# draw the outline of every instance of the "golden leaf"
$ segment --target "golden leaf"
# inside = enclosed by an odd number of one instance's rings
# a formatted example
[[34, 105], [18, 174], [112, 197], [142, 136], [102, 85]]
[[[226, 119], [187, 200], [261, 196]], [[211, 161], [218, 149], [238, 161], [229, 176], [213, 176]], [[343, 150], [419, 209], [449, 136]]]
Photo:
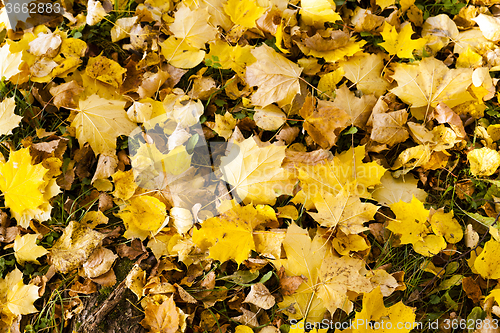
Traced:
[[37, 258], [49, 253], [43, 246], [39, 246], [35, 243], [38, 237], [38, 234], [27, 234], [21, 237], [17, 234], [14, 244], [14, 253], [18, 263], [22, 265], [26, 262], [34, 262], [39, 264]]
[[252, 50], [252, 55], [258, 60], [246, 68], [246, 80], [249, 86], [258, 86], [258, 90], [252, 94], [252, 104], [264, 107], [275, 102], [281, 107], [290, 103], [300, 91], [300, 87], [299, 80], [302, 69], [294, 63], [279, 54], [267, 45], [263, 45]]
[[449, 69], [443, 62], [432, 57], [425, 58], [421, 61], [410, 64], [397, 64], [394, 68], [394, 73], [392, 77], [397, 81], [398, 86], [390, 91], [395, 94], [404, 102], [410, 105], [414, 108], [423, 107], [427, 107], [427, 111], [441, 102], [443, 102], [450, 107], [475, 99], [466, 91], [472, 82], [472, 68]]
[[127, 135], [136, 128], [135, 124], [129, 120], [124, 109], [125, 101], [109, 100], [102, 98], [97, 95], [93, 95], [79, 102], [79, 109], [75, 110], [76, 115], [71, 124], [76, 130], [76, 135], [81, 147], [88, 142], [92, 148], [95, 154], [114, 154], [116, 149], [116, 140], [119, 135]]
[[9, 208], [16, 213], [21, 214], [26, 210], [39, 208], [38, 207], [45, 202], [42, 190], [45, 183], [44, 176], [48, 171], [40, 164], [32, 165], [32, 159], [29, 153], [29, 149], [25, 148], [11, 153], [8, 163], [0, 163], [0, 187], [5, 199], [5, 206]]
[[309, 215], [322, 226], [332, 228], [337, 228], [347, 235], [360, 233], [369, 229], [362, 224], [373, 219], [378, 207], [370, 203], [362, 203], [359, 197], [350, 194], [345, 191], [341, 191], [336, 195], [327, 192], [323, 193], [317, 193], [312, 199], [318, 212], [316, 213], [308, 212]]
[[193, 242], [203, 249], [209, 248], [210, 258], [224, 262], [233, 258], [239, 265], [248, 258], [251, 250], [255, 250], [255, 244], [253, 234], [255, 227], [269, 220], [275, 219], [274, 210], [271, 215], [263, 214], [251, 205], [242, 206], [234, 205], [231, 209], [227, 210], [219, 216], [208, 219], [203, 222], [202, 229], [193, 229]]
[[291, 177], [287, 171], [280, 167], [285, 155], [285, 147], [274, 144], [262, 148], [258, 146], [253, 137], [251, 137], [239, 143], [234, 143], [227, 156], [222, 158], [220, 169], [223, 175], [223, 180], [233, 186], [236, 192], [242, 201], [246, 203], [253, 202], [253, 203], [274, 204], [277, 197], [283, 193], [287, 193], [291, 194], [295, 182]]
[[426, 39], [420, 38], [412, 41], [411, 37], [414, 32], [411, 26], [411, 24], [407, 24], [402, 27], [400, 32], [398, 34], [395, 28], [386, 22], [384, 22], [384, 28], [381, 34], [384, 39], [384, 42], [379, 44], [382, 47], [391, 55], [396, 55], [400, 58], [409, 58], [414, 59], [413, 54], [413, 50], [422, 50], [426, 43]]
[[5, 98], [0, 104], [0, 135], [7, 135], [12, 134], [12, 130], [18, 126], [23, 117], [19, 116], [14, 113], [16, 105], [14, 96], [10, 98]]
[[122, 209], [117, 215], [123, 220], [126, 228], [124, 235], [127, 238], [140, 238], [142, 241], [148, 237], [155, 236], [165, 226], [168, 221], [165, 204], [159, 201], [157, 198], [145, 195], [143, 195], [130, 198], [129, 204]]
[[266, 8], [261, 7], [257, 4], [255, 0], [228, 0], [224, 6], [224, 10], [230, 17], [234, 24], [240, 25], [247, 28], [256, 28], [256, 20], [262, 16], [266, 10]]
[[384, 54], [373, 54], [364, 53], [351, 57], [349, 60], [341, 62], [340, 65], [345, 71], [345, 77], [355, 84], [357, 88], [366, 94], [373, 94], [377, 97], [385, 93], [389, 84], [381, 75], [382, 70], [384, 67]]

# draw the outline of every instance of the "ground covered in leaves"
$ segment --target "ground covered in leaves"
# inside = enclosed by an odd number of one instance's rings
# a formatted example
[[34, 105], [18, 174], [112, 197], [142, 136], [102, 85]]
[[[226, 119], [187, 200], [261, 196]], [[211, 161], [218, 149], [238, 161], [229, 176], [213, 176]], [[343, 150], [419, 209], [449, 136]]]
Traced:
[[0, 332], [180, 332], [295, 333], [307, 331], [382, 332], [499, 332], [500, 300], [500, 235], [497, 221], [500, 210], [499, 166], [500, 110], [496, 85], [500, 63], [500, 0], [473, 0], [469, 2], [404, 0], [210, 0], [80, 1], [65, 0], [54, 3], [40, 1], [35, 13], [17, 23], [13, 15], [24, 8], [8, 3], [1, 10], [0, 36]]

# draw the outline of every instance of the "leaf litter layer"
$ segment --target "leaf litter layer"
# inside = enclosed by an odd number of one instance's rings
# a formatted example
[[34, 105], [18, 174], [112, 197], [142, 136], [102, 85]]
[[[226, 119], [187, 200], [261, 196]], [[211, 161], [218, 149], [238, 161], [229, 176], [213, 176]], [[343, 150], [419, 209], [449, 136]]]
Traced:
[[130, 322], [119, 308], [124, 297], [136, 308], [135, 325], [148, 332], [282, 332], [327, 331], [319, 322], [350, 332], [459, 330], [473, 332], [498, 332], [500, 267], [497, 256], [500, 246], [498, 226], [500, 116], [496, 86], [500, 63], [498, 2], [474, 0], [466, 4], [453, 1], [377, 0], [369, 2], [314, 0], [88, 1], [47, 4], [42, 14], [17, 22], [9, 4], [2, 8], [0, 63], [0, 186], [2, 205], [0, 216], [0, 332], [110, 331], [114, 321]]

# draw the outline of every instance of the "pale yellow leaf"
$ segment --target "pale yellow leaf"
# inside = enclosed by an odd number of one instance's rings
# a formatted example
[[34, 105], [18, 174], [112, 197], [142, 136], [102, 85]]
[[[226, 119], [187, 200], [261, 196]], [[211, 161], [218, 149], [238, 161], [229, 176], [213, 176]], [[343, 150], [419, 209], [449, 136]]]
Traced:
[[0, 104], [0, 135], [7, 135], [12, 134], [12, 130], [17, 127], [18, 127], [22, 117], [15, 114], [14, 112], [16, 105], [14, 96], [3, 100]]
[[300, 90], [299, 80], [302, 69], [292, 62], [279, 54], [267, 45], [263, 45], [252, 50], [252, 54], [258, 61], [247, 67], [246, 74], [246, 79], [249, 86], [258, 86], [257, 90], [252, 96], [252, 104], [264, 107], [275, 102], [281, 107], [291, 103]]
[[38, 237], [38, 234], [27, 234], [23, 236], [16, 236], [14, 243], [14, 253], [18, 263], [22, 265], [26, 262], [34, 262], [39, 264], [37, 258], [49, 253], [43, 246], [39, 246], [35, 243]]
[[88, 142], [92, 148], [95, 154], [114, 154], [116, 149], [116, 140], [119, 135], [127, 135], [136, 128], [135, 124], [129, 120], [124, 109], [125, 101], [109, 100], [102, 98], [97, 95], [93, 95], [79, 102], [79, 108], [73, 112], [77, 113], [71, 124], [76, 130], [76, 135], [81, 147]]

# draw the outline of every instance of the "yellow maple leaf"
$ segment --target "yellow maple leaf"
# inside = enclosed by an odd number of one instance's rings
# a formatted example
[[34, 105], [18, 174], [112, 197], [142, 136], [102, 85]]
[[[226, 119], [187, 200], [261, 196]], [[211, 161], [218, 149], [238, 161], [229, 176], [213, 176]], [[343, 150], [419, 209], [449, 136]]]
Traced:
[[0, 163], [0, 189], [4, 196], [5, 202], [5, 206], [11, 209], [11, 211], [21, 214], [26, 210], [31, 209], [35, 209], [44, 203], [44, 199], [42, 189], [45, 182], [44, 175], [49, 171], [40, 164], [33, 165], [31, 156], [27, 147], [16, 151], [11, 152], [8, 163]]
[[252, 0], [228, 0], [224, 6], [224, 10], [230, 17], [234, 24], [240, 25], [247, 28], [256, 28], [256, 20], [262, 16], [267, 9], [259, 6], [256, 1]]
[[249, 86], [258, 86], [257, 91], [253, 93], [251, 99], [253, 104], [264, 107], [275, 102], [281, 107], [291, 103], [300, 90], [299, 80], [302, 69], [293, 62], [280, 55], [269, 46], [262, 44], [261, 46], [254, 49], [250, 52], [258, 61], [246, 67], [246, 80]]
[[235, 119], [232, 114], [226, 111], [225, 115], [224, 116], [217, 114], [215, 116], [215, 122], [216, 126], [212, 129], [220, 136], [223, 137], [227, 140], [229, 139], [237, 122], [237, 121], [236, 117]]
[[391, 204], [390, 207], [396, 215], [396, 219], [389, 222], [387, 228], [393, 232], [400, 235], [400, 240], [401, 244], [412, 244], [415, 251], [425, 256], [432, 256], [437, 254], [442, 250], [446, 248], [446, 242], [441, 229], [438, 228], [444, 223], [445, 225], [448, 221], [443, 221], [442, 216], [438, 215], [434, 223], [437, 233], [433, 235], [429, 224], [428, 223], [429, 211], [425, 209], [422, 202], [413, 197], [411, 202], [407, 203], [402, 201]]
[[463, 237], [463, 231], [461, 225], [453, 218], [454, 214], [452, 210], [451, 212], [445, 213], [443, 207], [433, 213], [430, 221], [431, 227], [434, 233], [439, 236], [444, 236], [444, 237], [448, 243], [457, 244]]
[[313, 166], [304, 164], [297, 164], [298, 176], [302, 189], [292, 201], [296, 203], [305, 203], [308, 210], [311, 206], [311, 199], [318, 193], [322, 193], [327, 192], [336, 195], [343, 190], [355, 194], [363, 198], [369, 198], [371, 188], [378, 184], [386, 169], [374, 162], [364, 163], [365, 150], [365, 146], [358, 146], [338, 155], [334, 156], [332, 160], [326, 160]]
[[0, 135], [7, 135], [12, 134], [12, 130], [17, 127], [22, 119], [22, 117], [17, 115], [14, 113], [16, 105], [14, 96], [10, 98], [5, 98], [0, 104]]
[[215, 39], [217, 32], [215, 28], [208, 24], [209, 16], [207, 9], [200, 8], [193, 10], [185, 6], [181, 5], [177, 10], [175, 14], [175, 21], [168, 27], [173, 34], [173, 36], [186, 42], [190, 46], [199, 49], [205, 48], [205, 44]]
[[377, 98], [373, 95], [364, 95], [359, 98], [355, 96], [354, 92], [349, 90], [346, 83], [339, 88], [335, 90], [335, 100], [333, 101], [333, 105], [343, 110], [351, 117], [350, 121], [351, 125], [364, 129], [366, 129], [366, 124], [369, 118], [372, 113], [372, 109], [377, 101]]
[[100, 81], [111, 85], [116, 88], [120, 87], [123, 81], [123, 74], [126, 73], [126, 69], [122, 68], [117, 62], [101, 55], [90, 58], [86, 67], [85, 71], [87, 75]]
[[123, 220], [126, 228], [124, 235], [127, 238], [139, 238], [143, 240], [149, 237], [155, 236], [165, 226], [168, 221], [168, 217], [165, 204], [161, 202], [157, 198], [145, 195], [144, 195], [131, 198], [129, 204], [116, 214], [118, 216]]
[[127, 135], [136, 128], [135, 124], [129, 120], [124, 109], [126, 101], [110, 100], [102, 98], [97, 95], [93, 95], [79, 102], [79, 108], [72, 112], [76, 114], [71, 124], [76, 130], [76, 135], [81, 147], [88, 142], [92, 148], [95, 154], [114, 154], [116, 149], [116, 140], [119, 135]]
[[340, 62], [340, 66], [345, 70], [345, 77], [355, 84], [357, 88], [366, 94], [373, 94], [378, 97], [385, 93], [389, 84], [382, 76], [381, 73], [384, 67], [384, 54], [373, 54], [364, 53], [351, 57], [349, 60]]
[[372, 114], [372, 123], [373, 127], [370, 139], [389, 146], [392, 146], [398, 143], [404, 142], [409, 137], [409, 133], [406, 127], [408, 117], [408, 113], [405, 109], [401, 110], [393, 111], [385, 113], [378, 113]]
[[8, 80], [15, 75], [21, 72], [18, 67], [23, 63], [22, 56], [22, 52], [10, 51], [10, 45], [11, 44], [7, 43], [0, 48], [0, 80], [3, 76], [7, 80]]
[[372, 219], [379, 208], [371, 203], [361, 203], [359, 196], [351, 195], [344, 190], [335, 195], [327, 192], [323, 193], [317, 193], [312, 199], [318, 212], [317, 213], [307, 212], [322, 226], [330, 228], [339, 228], [345, 235], [356, 234], [369, 229], [362, 225]]
[[[287, 276], [302, 276], [306, 278], [293, 295], [286, 296], [279, 306], [288, 314], [289, 318], [298, 319], [304, 318], [306, 322], [320, 322], [327, 310], [333, 313], [340, 308], [349, 314], [353, 306], [347, 295], [348, 291], [359, 293], [371, 291], [373, 287], [369, 279], [360, 273], [364, 267], [364, 261], [348, 257], [335, 257], [331, 251], [331, 246], [326, 237], [318, 230], [315, 237], [311, 240], [307, 231], [292, 223], [288, 228], [283, 245], [288, 259], [273, 260], [273, 265], [277, 268], [283, 266]], [[292, 306], [293, 310], [289, 311]]]
[[460, 54], [456, 62], [456, 67], [459, 68], [473, 68], [480, 67], [483, 63], [483, 59], [481, 55], [472, 50], [470, 46], [467, 46], [467, 49]]
[[16, 268], [8, 273], [4, 279], [0, 279], [0, 314], [11, 315], [18, 316], [33, 313], [38, 311], [33, 304], [35, 300], [39, 298], [38, 293], [39, 287], [31, 284], [25, 285], [23, 282], [23, 273], [18, 269]]
[[341, 19], [340, 15], [335, 11], [336, 8], [334, 0], [302, 0], [300, 9], [301, 19], [306, 25], [312, 25], [323, 28], [325, 22], [334, 22]]
[[396, 220], [391, 220], [388, 225], [387, 228], [393, 232], [401, 235], [400, 240], [402, 244], [413, 244], [423, 239], [430, 231], [426, 225], [429, 214], [429, 211], [425, 209], [423, 203], [414, 197], [413, 197], [411, 202], [408, 203], [401, 201], [394, 203], [389, 206], [396, 216]]
[[372, 332], [383, 333], [398, 332], [403, 333], [410, 332], [416, 325], [415, 308], [408, 307], [401, 302], [395, 304], [390, 307], [386, 308], [383, 301], [383, 296], [379, 287], [377, 287], [370, 292], [363, 295], [363, 307], [361, 311], [356, 313], [355, 317], [352, 321], [354, 325], [348, 329], [343, 331], [349, 333], [367, 333]]
[[371, 196], [380, 203], [378, 204], [389, 205], [401, 201], [407, 202], [407, 203], [411, 202], [413, 196], [420, 201], [425, 201], [427, 194], [424, 190], [418, 188], [417, 184], [419, 180], [411, 174], [404, 175], [399, 178], [395, 178], [387, 171], [381, 179], [381, 184], [376, 186]]
[[346, 235], [341, 232], [336, 234], [336, 237], [332, 239], [332, 244], [334, 248], [340, 255], [345, 256], [349, 255], [350, 252], [354, 252], [363, 251], [369, 249], [370, 245], [367, 240], [363, 237], [359, 235], [355, 234]]
[[432, 107], [436, 107], [441, 101], [451, 108], [457, 105], [475, 99], [466, 91], [472, 82], [472, 68], [449, 69], [443, 62], [432, 57], [430, 57], [411, 64], [405, 64], [399, 63], [395, 65], [393, 77], [397, 82], [398, 86], [390, 91], [398, 96], [402, 101], [410, 105], [414, 108], [422, 107], [426, 107], [427, 111]]
[[255, 57], [251, 54], [252, 46], [248, 45], [242, 46], [238, 45], [232, 46], [226, 42], [218, 40], [213, 43], [210, 43], [210, 52], [206, 55], [205, 59], [208, 60], [208, 59], [212, 60], [215, 58], [217, 63], [224, 69], [231, 69], [237, 73], [242, 77], [244, 77], [246, 66], [251, 64], [256, 61]]
[[470, 169], [471, 173], [475, 176], [489, 176], [495, 173], [500, 165], [500, 154], [495, 150], [485, 147], [478, 149], [474, 149], [467, 154], [467, 159], [470, 164]]
[[22, 265], [26, 262], [34, 262], [39, 264], [37, 258], [49, 253], [43, 246], [39, 246], [35, 243], [38, 237], [38, 234], [27, 234], [23, 236], [17, 235], [14, 242], [14, 254], [16, 258], [18, 263]]
[[[201, 229], [194, 229], [192, 239], [195, 244], [203, 249], [209, 248], [209, 256], [214, 259], [224, 262], [233, 258], [239, 265], [248, 258], [251, 250], [255, 250], [254, 229], [260, 224], [276, 219], [276, 217], [272, 208], [270, 212], [262, 206], [256, 208], [252, 205], [241, 206], [237, 205], [232, 201], [233, 207], [225, 211], [219, 216], [208, 219], [203, 222]], [[259, 233], [266, 233], [264, 230]]]
[[274, 204], [278, 196], [282, 194], [291, 194], [295, 185], [295, 181], [288, 172], [281, 168], [281, 164], [285, 156], [285, 147], [273, 144], [262, 148], [258, 146], [253, 137], [251, 137], [239, 143], [234, 143], [227, 156], [221, 158], [221, 164], [220, 169], [223, 175], [223, 180], [233, 186], [236, 192], [242, 201], [246, 203], [253, 202], [253, 203]]
[[413, 50], [422, 50], [426, 43], [426, 41], [423, 37], [412, 41], [411, 37], [414, 32], [411, 26], [411, 24], [407, 24], [402, 27], [399, 33], [397, 32], [395, 27], [392, 26], [386, 22], [384, 22], [384, 28], [381, 34], [384, 39], [384, 43], [377, 44], [382, 47], [391, 55], [396, 55], [400, 58], [409, 58], [414, 59], [413, 54]]

